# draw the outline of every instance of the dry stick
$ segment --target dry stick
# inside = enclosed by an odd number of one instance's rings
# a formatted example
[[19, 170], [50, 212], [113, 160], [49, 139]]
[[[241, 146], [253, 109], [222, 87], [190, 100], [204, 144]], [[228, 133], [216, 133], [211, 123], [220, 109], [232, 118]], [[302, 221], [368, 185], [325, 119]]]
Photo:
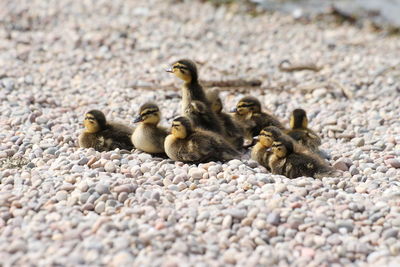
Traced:
[[375, 78], [379, 76], [383, 75], [390, 71], [395, 70], [400, 64], [394, 64], [396, 65], [389, 66], [385, 68], [384, 68], [376, 73], [375, 76]]
[[200, 81], [201, 84], [206, 87], [254, 87], [261, 86], [262, 82], [261, 80], [255, 79], [246, 80], [244, 79], [233, 79], [231, 80], [213, 80], [215, 81], [210, 80], [204, 81]]
[[[205, 87], [219, 87], [224, 89], [222, 90], [231, 89], [229, 88], [236, 89], [239, 87], [258, 87], [262, 85], [262, 81], [257, 79], [252, 79], [248, 80], [242, 79], [234, 79], [230, 80], [204, 80], [200, 81], [200, 85], [201, 84]], [[162, 85], [151, 84], [153, 85], [143, 86], [132, 86], [132, 88], [137, 89], [155, 90], [159, 89], [170, 90], [179, 90], [179, 88], [174, 86], [175, 85], [160, 86]]]
[[290, 64], [292, 63], [288, 60], [286, 59], [280, 62], [278, 67], [280, 71], [288, 72], [292, 72], [305, 70], [309, 70], [317, 72], [321, 70], [324, 67], [320, 67], [313, 63], [305, 64]]
[[299, 89], [305, 91], [312, 91], [318, 88], [324, 87], [328, 89], [329, 88], [335, 88], [335, 87], [339, 88], [343, 96], [349, 99], [353, 98], [353, 92], [346, 87], [339, 83], [339, 82], [335, 80], [331, 80], [327, 82], [326, 82], [311, 84], [307, 85], [299, 86]]

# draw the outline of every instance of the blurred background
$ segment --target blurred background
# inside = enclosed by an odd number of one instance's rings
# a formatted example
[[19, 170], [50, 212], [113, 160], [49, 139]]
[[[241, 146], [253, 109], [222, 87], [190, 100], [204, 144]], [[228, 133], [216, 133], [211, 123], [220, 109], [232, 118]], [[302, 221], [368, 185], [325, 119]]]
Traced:
[[378, 29], [384, 29], [393, 32], [397, 32], [400, 26], [400, 0], [314, 0], [209, 0], [216, 4], [228, 4], [237, 3], [251, 5], [258, 11], [278, 11], [291, 14], [295, 19], [305, 20], [320, 19], [323, 17], [327, 18], [333, 15], [340, 19], [362, 25], [367, 24]]

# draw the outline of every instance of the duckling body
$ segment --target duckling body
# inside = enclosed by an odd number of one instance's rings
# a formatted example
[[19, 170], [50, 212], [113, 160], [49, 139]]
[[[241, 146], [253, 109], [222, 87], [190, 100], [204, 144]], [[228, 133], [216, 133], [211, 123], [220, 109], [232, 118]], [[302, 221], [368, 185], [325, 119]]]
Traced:
[[271, 170], [269, 166], [269, 159], [272, 154], [272, 150], [271, 149], [273, 141], [278, 137], [282, 135], [281, 131], [277, 127], [271, 126], [263, 128], [259, 135], [259, 139], [252, 149], [251, 154], [251, 158], [256, 161], [261, 165], [268, 169], [269, 171]]
[[238, 150], [242, 149], [244, 141], [243, 134], [244, 136], [244, 132], [241, 126], [237, 123], [234, 120], [230, 115], [222, 111], [223, 107], [222, 102], [217, 91], [215, 90], [207, 93], [207, 97], [211, 104], [212, 109], [220, 120], [222, 125], [223, 131], [223, 135], [230, 144]]
[[160, 119], [160, 112], [158, 106], [152, 103], [147, 103], [142, 105], [139, 111], [139, 116], [134, 120], [140, 124], [135, 130], [131, 138], [132, 142], [135, 146], [137, 148], [145, 152], [152, 154], [157, 154], [164, 153], [164, 142], [167, 135], [167, 131], [165, 128], [158, 126]]
[[80, 135], [78, 141], [80, 147], [87, 148], [91, 147], [98, 151], [106, 151], [113, 150], [117, 148], [121, 149], [132, 150], [134, 147], [130, 139], [134, 129], [123, 124], [112, 122], [107, 122], [104, 115], [101, 111], [97, 110], [92, 110], [85, 114], [85, 119], [84, 121], [85, 129]]
[[249, 140], [258, 135], [263, 128], [269, 126], [274, 126], [280, 129], [284, 129], [282, 123], [273, 115], [268, 113], [261, 110], [261, 103], [255, 97], [248, 96], [241, 99], [238, 103], [234, 111], [234, 119], [244, 128], [245, 134], [245, 138]]
[[[187, 59], [183, 59], [178, 61], [173, 64], [171, 69], [167, 71], [172, 73], [182, 80], [184, 81], [182, 88], [181, 115], [188, 117], [195, 122], [195, 126], [203, 129], [210, 130], [219, 134], [222, 134], [223, 130], [221, 124], [221, 123], [216, 115], [212, 110], [209, 102], [203, 89], [198, 80], [198, 74], [196, 64], [192, 61]], [[204, 104], [204, 110], [200, 113], [193, 113], [193, 109], [192, 102], [197, 101]]]
[[198, 101], [193, 101], [189, 104], [188, 108], [185, 113], [192, 121], [192, 122], [195, 126], [200, 128], [206, 130], [218, 133], [221, 133], [222, 131], [221, 127], [221, 123], [218, 117], [216, 117], [214, 113], [210, 112], [206, 105], [202, 102]]
[[220, 136], [212, 132], [199, 129], [193, 129], [191, 122], [188, 118], [182, 116], [175, 119], [172, 124], [171, 134], [166, 137], [164, 146], [166, 154], [173, 160], [178, 161], [200, 163], [200, 162], [219, 161], [224, 161], [232, 159], [239, 154], [235, 149]]
[[292, 113], [290, 119], [290, 125], [291, 129], [286, 133], [291, 137], [299, 143], [314, 152], [318, 152], [321, 144], [321, 140], [319, 136], [312, 130], [308, 128], [308, 119], [306, 113], [303, 109], [295, 109]]
[[303, 176], [318, 178], [327, 175], [333, 174], [333, 169], [319, 158], [312, 155], [299, 152], [295, 152], [293, 144], [290, 140], [278, 137], [272, 146], [272, 150], [273, 154], [269, 157], [269, 166], [273, 174], [283, 175], [289, 178], [295, 178]]

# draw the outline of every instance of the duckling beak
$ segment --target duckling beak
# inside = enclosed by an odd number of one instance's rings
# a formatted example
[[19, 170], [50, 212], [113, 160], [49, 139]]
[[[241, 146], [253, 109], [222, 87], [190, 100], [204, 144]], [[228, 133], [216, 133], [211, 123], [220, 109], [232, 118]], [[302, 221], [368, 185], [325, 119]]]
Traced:
[[164, 70], [167, 72], [172, 73], [173, 73], [173, 71], [172, 67], [169, 68]]
[[138, 116], [134, 119], [134, 123], [137, 123], [142, 121], [143, 120], [142, 116], [138, 115], [140, 116]]
[[232, 113], [236, 113], [237, 112], [237, 108], [234, 108], [229, 111]]
[[252, 138], [254, 139], [252, 140], [259, 141], [259, 136], [256, 136]]
[[272, 148], [270, 147], [266, 149], [267, 152], [271, 152], [272, 150]]

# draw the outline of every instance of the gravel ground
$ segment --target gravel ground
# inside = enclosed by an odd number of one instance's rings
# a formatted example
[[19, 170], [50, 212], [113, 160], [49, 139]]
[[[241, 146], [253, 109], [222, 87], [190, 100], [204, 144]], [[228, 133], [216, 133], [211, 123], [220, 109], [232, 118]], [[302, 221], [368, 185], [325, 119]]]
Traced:
[[[400, 261], [399, 231], [400, 227], [400, 124], [399, 69], [389, 67], [399, 64], [400, 37], [388, 36], [351, 26], [324, 23], [302, 24], [283, 14], [268, 14], [252, 17], [224, 6], [219, 8], [195, 1], [79, 1], [5, 0], [0, 11], [0, 125], [0, 255], [3, 266], [95, 265], [176, 266], [278, 265], [315, 266], [351, 265], [396, 266]], [[245, 93], [259, 96], [263, 104], [286, 122], [292, 108], [303, 107], [308, 111], [312, 127], [323, 136], [323, 148], [336, 168], [343, 170], [343, 177], [318, 180], [306, 177], [290, 180], [282, 176], [271, 175], [248, 156], [222, 164], [213, 162], [196, 166], [154, 157], [137, 151], [125, 154], [120, 151], [102, 152], [77, 148], [77, 137], [82, 128], [83, 113], [93, 108], [102, 109], [109, 118], [130, 124], [140, 105], [149, 100], [157, 102], [163, 112], [165, 126], [178, 113], [179, 81], [162, 70], [169, 64], [182, 56], [197, 60], [203, 81], [239, 78], [263, 80], [262, 87], [228, 89], [221, 93], [227, 108], [232, 108]], [[320, 71], [280, 72], [277, 66], [285, 58], [297, 63], [312, 62], [324, 68]]]

